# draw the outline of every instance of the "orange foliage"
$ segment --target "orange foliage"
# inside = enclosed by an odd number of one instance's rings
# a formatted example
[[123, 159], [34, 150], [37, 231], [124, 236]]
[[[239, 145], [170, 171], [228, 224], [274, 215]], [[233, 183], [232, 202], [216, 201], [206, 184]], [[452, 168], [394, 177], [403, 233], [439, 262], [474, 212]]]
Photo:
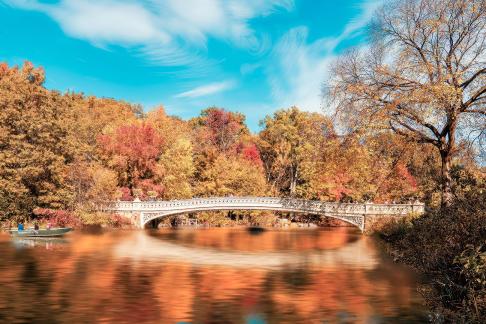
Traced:
[[151, 125], [143, 123], [137, 124], [125, 125], [117, 128], [113, 134], [105, 135], [101, 135], [97, 138], [102, 149], [110, 156], [112, 166], [125, 178], [122, 184], [132, 188], [142, 179], [147, 178], [153, 175], [157, 160], [161, 153], [161, 148], [163, 141], [162, 137], [157, 133]]

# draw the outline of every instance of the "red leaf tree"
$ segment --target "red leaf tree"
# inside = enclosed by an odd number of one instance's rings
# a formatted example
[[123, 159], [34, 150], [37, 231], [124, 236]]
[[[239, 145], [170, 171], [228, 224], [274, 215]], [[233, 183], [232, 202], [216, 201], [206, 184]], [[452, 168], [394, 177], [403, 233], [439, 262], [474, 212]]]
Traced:
[[218, 148], [221, 152], [225, 152], [234, 147], [235, 144], [242, 134], [246, 133], [248, 131], [244, 123], [244, 116], [240, 114], [226, 111], [224, 109], [216, 108], [209, 108], [202, 112], [202, 118], [203, 124], [207, 127], [208, 133], [209, 141]]
[[135, 188], [142, 180], [151, 178], [154, 174], [157, 163], [160, 156], [163, 142], [162, 138], [151, 125], [145, 123], [137, 124], [125, 125], [118, 128], [111, 134], [103, 135], [97, 139], [102, 149], [110, 158], [110, 163], [119, 175], [119, 185], [127, 187], [131, 189]]

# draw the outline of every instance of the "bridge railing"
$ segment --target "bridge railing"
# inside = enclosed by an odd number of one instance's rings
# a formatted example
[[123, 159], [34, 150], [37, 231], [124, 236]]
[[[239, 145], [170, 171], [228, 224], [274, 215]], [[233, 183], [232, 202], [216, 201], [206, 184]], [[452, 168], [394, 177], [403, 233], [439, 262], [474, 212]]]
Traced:
[[424, 204], [417, 202], [406, 204], [386, 204], [325, 202], [310, 200], [287, 198], [259, 197], [216, 197], [212, 198], [198, 198], [182, 200], [162, 201], [122, 201], [110, 202], [105, 206], [105, 210], [112, 211], [128, 212], [147, 211], [158, 211], [180, 209], [186, 208], [191, 209], [215, 207], [251, 207], [272, 208], [284, 210], [291, 210], [311, 212], [326, 213], [360, 214], [364, 215], [368, 214], [375, 215], [385, 214], [390, 215], [402, 215], [410, 213], [423, 213], [425, 208]]

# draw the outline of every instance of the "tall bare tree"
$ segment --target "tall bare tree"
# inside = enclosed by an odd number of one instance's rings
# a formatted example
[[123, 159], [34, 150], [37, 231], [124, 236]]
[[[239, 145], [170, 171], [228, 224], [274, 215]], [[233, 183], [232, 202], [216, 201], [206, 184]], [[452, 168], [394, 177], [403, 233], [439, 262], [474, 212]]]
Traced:
[[345, 119], [351, 126], [366, 125], [381, 128], [387, 128], [413, 141], [434, 145], [439, 150], [442, 162], [442, 205], [447, 206], [453, 202], [450, 171], [452, 159], [458, 147], [457, 143], [461, 130], [472, 126], [485, 128], [486, 121], [486, 0], [392, 0], [377, 11], [375, 20], [370, 29], [371, 42], [369, 47], [354, 50], [340, 57], [336, 63], [328, 89], [330, 97], [334, 102], [338, 116]]

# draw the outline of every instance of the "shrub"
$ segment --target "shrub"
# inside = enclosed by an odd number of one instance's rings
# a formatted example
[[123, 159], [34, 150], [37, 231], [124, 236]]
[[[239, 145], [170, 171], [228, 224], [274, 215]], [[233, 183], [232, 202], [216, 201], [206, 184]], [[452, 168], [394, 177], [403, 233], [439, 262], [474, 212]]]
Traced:
[[123, 188], [120, 188], [117, 194], [117, 198], [123, 201], [133, 201], [134, 198], [131, 194], [131, 193], [130, 189], [126, 187], [121, 187]]
[[464, 293], [467, 295], [464, 301], [467, 309], [474, 310], [478, 319], [481, 318], [481, 311], [483, 316], [485, 316], [486, 302], [486, 245], [483, 244], [476, 247], [472, 245], [468, 245], [464, 251], [460, 255], [455, 258], [454, 263], [459, 266], [461, 278], [464, 283]]
[[443, 311], [450, 321], [471, 323], [480, 322], [486, 318], [486, 294], [485, 280], [486, 258], [485, 250], [486, 226], [486, 200], [483, 195], [472, 194], [457, 201], [452, 207], [430, 212], [421, 217], [410, 220], [405, 220], [390, 224], [386, 230], [382, 230], [381, 236], [390, 243], [394, 252], [396, 259], [409, 264], [421, 270], [431, 278], [431, 283], [437, 293], [436, 299], [432, 300], [433, 306]]
[[111, 214], [109, 218], [109, 220], [108, 224], [113, 227], [118, 228], [131, 225], [131, 223], [129, 219], [121, 215], [117, 214]]
[[109, 214], [104, 213], [100, 212], [93, 212], [81, 211], [80, 213], [79, 211], [80, 218], [83, 224], [86, 225], [104, 225], [108, 224], [109, 218]]
[[372, 228], [370, 231], [373, 233], [378, 233], [380, 237], [386, 241], [396, 241], [404, 237], [412, 228], [414, 224], [422, 215], [418, 214], [410, 214], [404, 217], [380, 217], [372, 224]]
[[84, 225], [103, 225], [117, 228], [125, 226], [131, 225], [130, 220], [118, 214], [113, 214], [101, 212], [83, 212], [79, 214], [81, 220]]
[[250, 214], [249, 218], [249, 222], [251, 225], [264, 226], [273, 226], [278, 221], [278, 217], [273, 213], [261, 212], [254, 212]]
[[53, 226], [78, 228], [82, 225], [79, 217], [70, 211], [49, 209], [43, 208], [37, 208], [32, 212], [43, 221], [50, 222]]
[[213, 212], [203, 212], [196, 214], [197, 221], [201, 224], [209, 224], [212, 226], [224, 226], [235, 225], [235, 222], [231, 220], [228, 216], [228, 213], [225, 211], [217, 211]]
[[133, 196], [140, 199], [140, 200], [144, 200], [145, 196], [145, 195], [142, 189], [136, 188], [134, 189], [132, 189]]

